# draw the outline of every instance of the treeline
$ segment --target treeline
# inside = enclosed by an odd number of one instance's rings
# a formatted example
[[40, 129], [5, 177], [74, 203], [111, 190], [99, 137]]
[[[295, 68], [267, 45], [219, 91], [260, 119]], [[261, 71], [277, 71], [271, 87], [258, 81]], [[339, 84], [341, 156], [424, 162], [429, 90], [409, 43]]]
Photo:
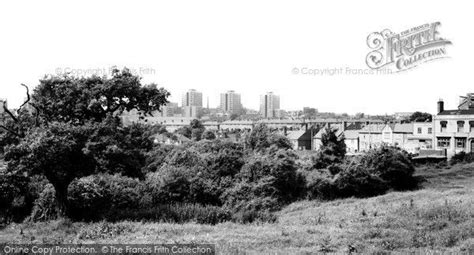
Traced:
[[28, 220], [38, 221], [64, 217], [82, 221], [109, 220], [142, 220], [180, 222], [192, 221], [211, 224], [231, 220], [238, 222], [275, 221], [274, 212], [286, 205], [300, 199], [331, 199], [354, 196], [359, 197], [378, 195], [390, 189], [402, 190], [414, 187], [416, 183], [412, 176], [414, 169], [408, 154], [395, 148], [383, 147], [360, 157], [346, 157], [344, 143], [329, 128], [323, 136], [321, 149], [315, 156], [301, 158], [293, 151], [287, 138], [271, 131], [264, 125], [258, 125], [240, 142], [221, 140], [209, 135], [198, 121], [179, 131], [193, 140], [182, 145], [165, 145], [152, 143], [155, 135], [164, 131], [162, 127], [142, 125], [123, 126], [119, 116], [121, 111], [136, 108], [146, 113], [157, 109], [166, 102], [168, 92], [153, 85], [142, 86], [139, 79], [125, 70], [117, 70], [111, 78], [101, 77], [77, 78], [65, 76], [44, 78], [34, 92], [30, 103], [34, 111], [21, 110], [7, 124], [0, 136], [0, 140], [8, 167], [0, 173], [0, 201], [2, 205], [0, 218], [4, 222]]

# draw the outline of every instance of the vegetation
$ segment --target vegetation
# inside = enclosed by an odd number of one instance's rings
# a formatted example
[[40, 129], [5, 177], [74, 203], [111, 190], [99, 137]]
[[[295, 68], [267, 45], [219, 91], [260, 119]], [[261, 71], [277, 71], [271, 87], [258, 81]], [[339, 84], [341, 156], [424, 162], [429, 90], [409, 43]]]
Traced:
[[[452, 202], [453, 195], [443, 204], [432, 202], [428, 208], [422, 191], [413, 192], [408, 204], [399, 203], [398, 198], [405, 201], [407, 195], [395, 192], [384, 196], [362, 200], [355, 199], [382, 195], [389, 191], [405, 191], [417, 188], [419, 184], [410, 155], [395, 147], [383, 146], [360, 156], [346, 157], [344, 138], [333, 129], [325, 129], [320, 150], [310, 157], [300, 157], [294, 152], [288, 139], [262, 124], [255, 126], [240, 143], [218, 138], [197, 120], [171, 134], [162, 127], [136, 124], [124, 126], [119, 117], [123, 111], [137, 109], [145, 116], [165, 104], [168, 92], [153, 85], [141, 86], [140, 79], [126, 70], [116, 70], [111, 77], [78, 78], [66, 76], [44, 78], [27, 101], [32, 106], [29, 110], [22, 108], [16, 113], [7, 112], [12, 116], [3, 127], [0, 139], [7, 166], [0, 164], [0, 219], [2, 223], [25, 222], [21, 227], [30, 227], [35, 232], [38, 225], [49, 231], [64, 232], [62, 236], [52, 235], [53, 241], [40, 232], [34, 235], [44, 236], [43, 242], [65, 242], [74, 235], [80, 240], [106, 240], [120, 238], [124, 240], [148, 231], [143, 223], [119, 222], [124, 221], [218, 224], [216, 228], [205, 226], [207, 233], [235, 228], [239, 231], [249, 231], [258, 238], [260, 229], [264, 231], [263, 239], [281, 242], [270, 245], [271, 249], [288, 248], [282, 244], [288, 243], [298, 251], [305, 252], [306, 248], [301, 246], [304, 239], [308, 247], [317, 247], [320, 252], [342, 251], [347, 248], [349, 252], [371, 252], [365, 241], [382, 251], [401, 250], [411, 247], [452, 247], [472, 238], [472, 209]], [[186, 136], [190, 141], [180, 145], [154, 144], [154, 138], [158, 134]], [[164, 228], [177, 228], [181, 233], [191, 225], [177, 226], [165, 223]], [[470, 161], [467, 155], [456, 155], [454, 163]], [[54, 221], [56, 226], [44, 226], [42, 221]], [[230, 251], [235, 247], [224, 244], [223, 251]], [[379, 202], [380, 197], [392, 202]], [[247, 223], [246, 227], [235, 223]], [[361, 237], [352, 233], [363, 233]]]
[[453, 165], [461, 163], [467, 163], [474, 162], [474, 154], [472, 153], [467, 153], [463, 151], [454, 155], [450, 160], [450, 164]]
[[192, 219], [189, 223], [176, 224], [171, 221], [129, 221], [111, 222], [103, 221], [94, 223], [72, 222], [63, 219], [46, 222], [11, 224], [0, 231], [0, 243], [28, 243], [32, 242], [49, 243], [134, 243], [138, 240], [142, 243], [213, 243], [221, 254], [259, 253], [257, 254], [280, 253], [287, 254], [320, 252], [374, 254], [403, 253], [443, 253], [468, 254], [474, 247], [474, 200], [474, 179], [473, 164], [459, 165], [448, 168], [435, 169], [427, 167], [419, 168], [415, 171], [415, 176], [424, 178], [423, 189], [405, 192], [393, 192], [375, 197], [360, 199], [353, 198], [339, 199], [327, 202], [305, 200], [292, 203], [276, 214], [273, 223], [262, 223], [242, 224], [229, 222], [219, 223], [213, 226], [198, 224], [199, 220]]
[[432, 120], [432, 116], [431, 114], [417, 111], [418, 112], [414, 112], [409, 118], [409, 122], [431, 122]]

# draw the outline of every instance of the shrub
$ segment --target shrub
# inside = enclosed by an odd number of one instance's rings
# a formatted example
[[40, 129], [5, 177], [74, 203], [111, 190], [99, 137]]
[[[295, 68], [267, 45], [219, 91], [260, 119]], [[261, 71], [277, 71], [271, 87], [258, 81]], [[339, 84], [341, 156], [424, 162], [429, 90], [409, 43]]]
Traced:
[[246, 136], [245, 143], [247, 148], [255, 151], [264, 150], [273, 145], [278, 148], [285, 149], [291, 149], [292, 147], [291, 143], [286, 137], [273, 132], [264, 124], [257, 124], [252, 130], [250, 134]]
[[144, 173], [155, 172], [164, 164], [167, 157], [175, 147], [176, 146], [170, 145], [158, 145], [154, 147], [154, 149], [147, 154], [145, 166], [143, 170]]
[[216, 139], [216, 135], [214, 134], [215, 133], [209, 130], [206, 130], [202, 135], [202, 139], [208, 140], [212, 140]]
[[450, 160], [450, 164], [452, 165], [460, 163], [467, 163], [474, 162], [474, 153], [467, 153], [463, 151], [453, 155], [453, 156]]
[[58, 211], [56, 197], [54, 188], [51, 184], [47, 184], [42, 191], [37, 199], [35, 200], [33, 209], [30, 218], [33, 221], [44, 221], [56, 219], [58, 215]]
[[190, 186], [191, 184], [189, 178], [190, 173], [187, 169], [183, 167], [169, 166], [163, 166], [159, 171], [155, 173], [151, 173], [147, 174], [145, 184], [145, 192], [151, 196], [151, 200], [154, 205], [165, 203], [180, 202], [186, 202], [190, 195]]
[[348, 167], [350, 168], [345, 169], [336, 175], [334, 182], [334, 187], [339, 197], [366, 197], [379, 195], [385, 193], [388, 188], [386, 182], [376, 175], [371, 174], [368, 170], [365, 169], [360, 166]]
[[248, 195], [253, 196], [261, 197], [270, 196], [276, 198], [283, 203], [291, 202], [298, 198], [301, 195], [304, 188], [304, 179], [297, 170], [295, 162], [296, 155], [291, 151], [281, 149], [273, 153], [256, 154], [248, 157], [246, 162], [238, 176], [239, 180], [245, 183], [251, 184], [251, 188], [252, 192]]
[[139, 206], [143, 189], [141, 183], [136, 179], [119, 175], [99, 174], [101, 175], [94, 175], [75, 180], [69, 187], [68, 192], [68, 197], [71, 208], [71, 216], [76, 219], [93, 220], [103, 218], [106, 213], [109, 214], [125, 208], [135, 208]]
[[382, 146], [382, 147], [372, 150], [363, 155], [358, 163], [362, 169], [367, 169], [371, 175], [372, 174], [378, 177], [384, 181], [392, 188], [396, 190], [401, 190], [410, 189], [416, 187], [417, 183], [416, 179], [412, 176], [415, 170], [414, 165], [408, 153], [396, 147], [386, 146]]
[[4, 172], [0, 172], [0, 223], [8, 223], [12, 221], [17, 222], [21, 221], [25, 217], [30, 213], [32, 204], [32, 200], [29, 192], [28, 191], [29, 179], [23, 176]]
[[333, 199], [337, 197], [338, 193], [335, 186], [333, 181], [331, 177], [321, 175], [319, 172], [314, 171], [307, 175], [306, 179], [307, 187], [306, 185], [307, 193], [307, 199], [320, 199], [324, 200]]

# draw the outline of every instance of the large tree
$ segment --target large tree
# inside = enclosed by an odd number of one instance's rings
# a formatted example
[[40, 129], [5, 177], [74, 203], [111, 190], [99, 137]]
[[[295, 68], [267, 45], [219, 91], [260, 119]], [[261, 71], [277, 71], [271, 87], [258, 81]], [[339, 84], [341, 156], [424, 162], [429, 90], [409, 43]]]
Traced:
[[96, 76], [79, 78], [68, 75], [45, 77], [35, 89], [30, 101], [29, 92], [27, 102], [32, 107], [30, 111], [21, 110], [16, 114], [12, 114], [9, 123], [2, 128], [9, 134], [1, 141], [6, 147], [5, 158], [8, 162], [8, 171], [29, 175], [38, 174], [45, 176], [55, 188], [60, 214], [68, 215], [67, 190], [70, 183], [76, 178], [96, 172], [120, 172], [127, 175], [140, 176], [141, 167], [145, 164], [145, 154], [153, 147], [148, 127], [136, 125], [124, 128], [118, 117], [121, 113], [135, 109], [146, 115], [160, 109], [167, 101], [169, 94], [166, 90], [155, 85], [142, 85], [139, 78], [131, 73], [127, 68], [123, 70], [113, 70], [111, 77], [100, 77]]
[[425, 113], [418, 111], [412, 114], [409, 119], [410, 122], [431, 122], [432, 120], [432, 115], [428, 113], [425, 112]]
[[139, 77], [133, 74], [127, 69], [120, 70], [114, 69], [111, 77], [101, 77], [97, 76], [77, 78], [68, 75], [48, 77], [40, 81], [40, 83], [35, 89], [32, 98], [32, 104], [38, 109], [40, 117], [47, 121], [51, 121], [70, 122], [74, 124], [81, 124], [89, 120], [100, 122], [105, 119], [108, 115], [116, 115], [120, 114], [124, 111], [129, 111], [135, 109], [146, 115], [160, 109], [160, 107], [168, 102], [167, 98], [170, 94], [164, 88], [159, 88], [154, 84], [142, 85]]

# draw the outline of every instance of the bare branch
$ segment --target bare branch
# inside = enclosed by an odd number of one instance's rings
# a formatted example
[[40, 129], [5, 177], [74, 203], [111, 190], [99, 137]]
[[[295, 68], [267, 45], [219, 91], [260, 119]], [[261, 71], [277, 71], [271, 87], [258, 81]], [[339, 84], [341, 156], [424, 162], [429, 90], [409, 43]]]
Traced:
[[30, 100], [29, 87], [27, 85], [23, 84], [20, 85], [26, 88], [26, 92], [27, 98], [25, 102], [18, 108], [17, 112], [19, 113], [19, 112], [23, 106], [27, 104]]
[[21, 137], [21, 135], [13, 130], [6, 127], [7, 126], [1, 125], [0, 124], [0, 128], [1, 128], [13, 134], [18, 137]]
[[16, 122], [18, 122], [18, 120], [14, 114], [4, 105], [6, 104], [3, 104], [3, 108], [6, 113]]

